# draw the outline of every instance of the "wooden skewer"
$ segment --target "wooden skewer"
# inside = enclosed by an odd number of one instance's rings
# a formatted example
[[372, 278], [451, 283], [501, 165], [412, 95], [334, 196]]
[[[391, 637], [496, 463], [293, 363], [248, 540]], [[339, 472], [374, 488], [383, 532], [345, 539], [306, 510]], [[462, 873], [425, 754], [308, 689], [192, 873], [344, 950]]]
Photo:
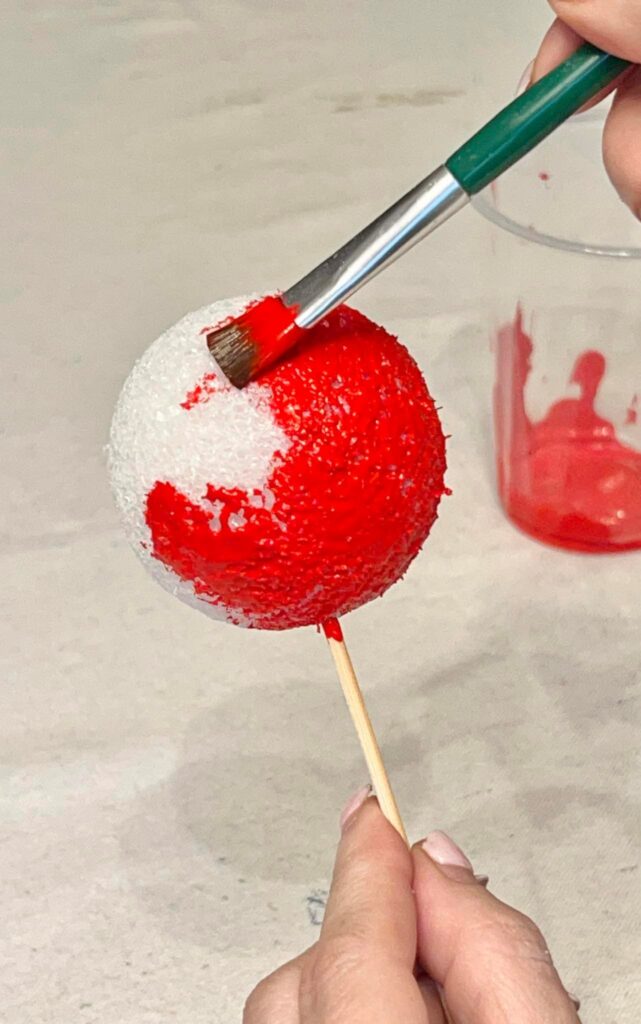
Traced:
[[[409, 846], [408, 839], [383, 761], [381, 753], [349, 653], [347, 649], [339, 622], [335, 617], [324, 622], [322, 627], [337, 670], [343, 693], [355, 727], [366, 762], [372, 784], [378, 798], [381, 809], [386, 818], [395, 828], [405, 843]], [[446, 1024], [454, 1024], [444, 1001], [442, 1004]]]
[[383, 761], [381, 753], [349, 653], [346, 646], [338, 619], [332, 618], [323, 623], [323, 628], [335, 665], [345, 699], [361, 745], [373, 787], [384, 815], [396, 829], [407, 845], [409, 845], [406, 833]]

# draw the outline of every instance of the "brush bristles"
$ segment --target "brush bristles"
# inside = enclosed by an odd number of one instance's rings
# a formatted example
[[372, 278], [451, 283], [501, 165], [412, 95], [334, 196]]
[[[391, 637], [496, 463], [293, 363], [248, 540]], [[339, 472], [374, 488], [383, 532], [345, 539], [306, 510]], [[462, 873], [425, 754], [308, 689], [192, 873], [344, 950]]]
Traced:
[[238, 320], [209, 333], [206, 338], [210, 353], [232, 384], [241, 390], [251, 380], [257, 360], [257, 346], [251, 335], [251, 330], [242, 321]]

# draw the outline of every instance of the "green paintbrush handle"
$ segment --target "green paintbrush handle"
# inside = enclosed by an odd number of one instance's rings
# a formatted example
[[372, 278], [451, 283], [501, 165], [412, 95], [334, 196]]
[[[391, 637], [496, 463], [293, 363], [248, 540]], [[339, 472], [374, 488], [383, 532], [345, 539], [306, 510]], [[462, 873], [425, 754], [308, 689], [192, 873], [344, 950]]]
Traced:
[[550, 133], [618, 77], [630, 66], [627, 61], [607, 54], [589, 44], [585, 44], [564, 62], [511, 103], [454, 153], [446, 162], [446, 166], [469, 196], [480, 191], [531, 150]]

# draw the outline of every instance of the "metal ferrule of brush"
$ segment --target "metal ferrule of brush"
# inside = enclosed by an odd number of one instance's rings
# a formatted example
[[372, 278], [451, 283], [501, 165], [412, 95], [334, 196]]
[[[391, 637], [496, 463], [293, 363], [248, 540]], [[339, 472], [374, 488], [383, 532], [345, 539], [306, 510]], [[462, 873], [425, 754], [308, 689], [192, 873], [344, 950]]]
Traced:
[[446, 220], [469, 201], [469, 196], [446, 167], [442, 166], [421, 182], [344, 246], [284, 293], [282, 299], [287, 306], [298, 310], [295, 321], [300, 328], [309, 328], [395, 259]]

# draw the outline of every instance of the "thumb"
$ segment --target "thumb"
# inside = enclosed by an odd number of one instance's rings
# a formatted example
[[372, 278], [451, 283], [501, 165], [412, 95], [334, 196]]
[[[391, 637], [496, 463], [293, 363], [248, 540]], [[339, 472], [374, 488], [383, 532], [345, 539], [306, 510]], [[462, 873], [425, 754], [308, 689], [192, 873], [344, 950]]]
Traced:
[[342, 817], [342, 834], [338, 849], [330, 893], [320, 935], [313, 956], [306, 961], [301, 974], [299, 1001], [301, 1024], [325, 1024], [343, 1022], [353, 1024], [400, 1021], [415, 1024], [425, 1021], [426, 1005], [413, 973], [416, 948], [416, 912], [412, 889], [413, 864], [405, 843], [382, 814], [376, 800], [370, 797], [371, 789], [367, 786], [350, 803]]
[[641, 50], [641, 8], [637, 0], [549, 0], [556, 16], [582, 38], [611, 53], [637, 63], [639, 62]]
[[430, 833], [424, 842], [413, 848], [415, 893], [418, 918], [418, 955], [421, 966], [443, 989], [445, 1002], [455, 1021], [494, 1024], [498, 1021], [508, 1021], [513, 1024], [577, 1024], [578, 1019], [574, 1003], [563, 986], [553, 964], [543, 936], [531, 920], [497, 899], [476, 880], [469, 860], [443, 832]]

